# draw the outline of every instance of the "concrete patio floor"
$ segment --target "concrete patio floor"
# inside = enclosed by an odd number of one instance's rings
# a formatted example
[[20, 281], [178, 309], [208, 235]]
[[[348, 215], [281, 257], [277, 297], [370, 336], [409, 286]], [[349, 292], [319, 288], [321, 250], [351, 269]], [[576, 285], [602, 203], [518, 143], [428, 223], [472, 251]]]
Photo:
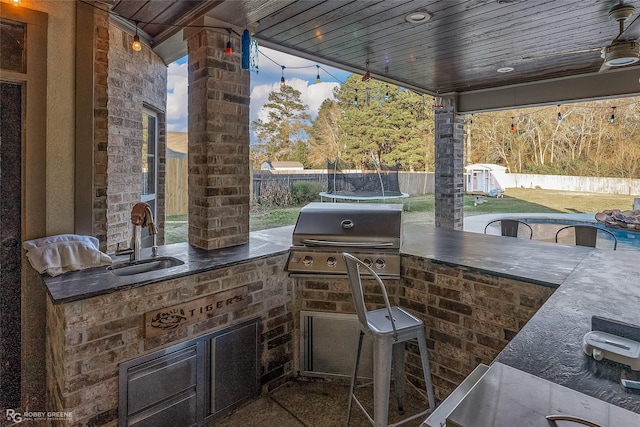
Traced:
[[[269, 394], [242, 406], [226, 417], [215, 422], [210, 426], [223, 427], [329, 427], [346, 426], [349, 384], [348, 380], [300, 377], [278, 388]], [[405, 417], [419, 412], [428, 407], [428, 403], [412, 387], [407, 386], [405, 415], [398, 414], [392, 389], [389, 422], [397, 422]], [[371, 425], [354, 403], [352, 410], [351, 427], [357, 427]], [[358, 390], [358, 394], [366, 408], [371, 408], [372, 387], [366, 387]], [[410, 427], [419, 427], [427, 415], [402, 425]]]

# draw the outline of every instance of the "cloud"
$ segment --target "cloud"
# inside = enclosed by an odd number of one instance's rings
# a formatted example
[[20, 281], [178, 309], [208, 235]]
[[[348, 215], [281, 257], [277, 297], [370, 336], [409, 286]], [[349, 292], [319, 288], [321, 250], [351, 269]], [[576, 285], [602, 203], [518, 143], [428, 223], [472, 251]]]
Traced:
[[168, 131], [187, 132], [187, 117], [188, 113], [187, 109], [188, 99], [188, 84], [187, 65], [184, 61], [182, 64], [176, 62], [169, 64], [167, 79], [167, 125]]
[[[333, 89], [340, 85], [334, 82], [325, 82], [311, 84], [306, 80], [302, 80], [298, 78], [293, 78], [286, 81], [286, 84], [301, 92], [300, 99], [303, 104], [307, 105], [309, 114], [315, 118], [323, 101], [328, 98], [333, 98]], [[251, 121], [259, 119], [267, 122], [267, 111], [262, 108], [268, 101], [269, 94], [273, 91], [278, 91], [280, 87], [280, 83], [263, 84], [254, 86], [251, 95]]]
[[[350, 73], [311, 61], [273, 50], [260, 47], [259, 73], [251, 73], [251, 89], [250, 120], [265, 119], [267, 114], [261, 111], [263, 105], [267, 102], [269, 93], [275, 90], [279, 90], [280, 80], [283, 74], [287, 83], [301, 92], [301, 101], [309, 107], [309, 112], [314, 119], [324, 99], [332, 97], [333, 89], [340, 85], [333, 76], [337, 76], [345, 81]], [[168, 69], [167, 90], [167, 125], [168, 131], [175, 131], [186, 132], [188, 128], [187, 123], [188, 109], [188, 85], [187, 62], [184, 58], [169, 65]], [[322, 83], [316, 83], [316, 76], [319, 72]]]

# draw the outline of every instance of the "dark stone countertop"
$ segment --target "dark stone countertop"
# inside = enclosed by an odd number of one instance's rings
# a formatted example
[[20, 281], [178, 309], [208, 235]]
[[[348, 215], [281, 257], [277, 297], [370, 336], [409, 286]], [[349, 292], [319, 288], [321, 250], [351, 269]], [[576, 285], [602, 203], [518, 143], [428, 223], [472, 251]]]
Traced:
[[570, 246], [525, 239], [506, 238], [497, 236], [430, 227], [421, 227], [413, 224], [409, 224], [403, 228], [402, 253], [429, 259], [435, 262], [456, 266], [463, 266], [477, 271], [557, 288], [576, 267], [593, 249], [589, 248]]
[[640, 390], [625, 389], [620, 383], [621, 372], [625, 369], [630, 372], [629, 367], [606, 360], [597, 361], [583, 352], [581, 339], [591, 328], [591, 316], [596, 315], [640, 326], [640, 284], [637, 277], [640, 253], [633, 251], [618, 251], [592, 250], [534, 316], [498, 356], [495, 360], [535, 375], [640, 414]]
[[[292, 226], [278, 228], [250, 233], [250, 240], [248, 244], [213, 250], [204, 250], [193, 247], [186, 243], [179, 243], [159, 247], [158, 257], [174, 257], [184, 261], [184, 264], [166, 269], [128, 276], [117, 276], [108, 271], [106, 266], [66, 273], [55, 277], [43, 276], [44, 282], [53, 303], [58, 304], [76, 301], [121, 290], [128, 289], [226, 267], [249, 261], [286, 253], [291, 245]], [[150, 258], [150, 248], [141, 250], [141, 259]], [[116, 257], [113, 265], [129, 261], [128, 257]]]

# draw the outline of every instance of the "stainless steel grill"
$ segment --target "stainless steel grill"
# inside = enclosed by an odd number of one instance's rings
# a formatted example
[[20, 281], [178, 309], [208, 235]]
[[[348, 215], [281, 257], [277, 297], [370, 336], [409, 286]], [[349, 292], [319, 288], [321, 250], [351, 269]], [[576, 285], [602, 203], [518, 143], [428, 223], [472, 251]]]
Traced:
[[402, 230], [402, 204], [334, 203], [311, 203], [301, 209], [293, 234], [291, 250], [285, 269], [292, 275], [300, 276], [337, 275], [346, 276], [346, 267], [341, 256], [341, 252], [349, 252], [373, 267], [381, 277], [400, 277], [400, 242]]

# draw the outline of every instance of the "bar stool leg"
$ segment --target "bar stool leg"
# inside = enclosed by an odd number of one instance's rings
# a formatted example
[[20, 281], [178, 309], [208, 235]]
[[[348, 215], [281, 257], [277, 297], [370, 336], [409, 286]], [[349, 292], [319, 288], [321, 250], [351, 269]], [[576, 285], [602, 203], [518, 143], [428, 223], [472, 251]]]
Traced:
[[389, 388], [391, 376], [393, 344], [390, 340], [384, 338], [375, 340], [374, 345], [374, 385], [374, 427], [386, 427], [388, 424]]
[[363, 331], [360, 331], [359, 340], [356, 359], [355, 361], [353, 377], [352, 376], [349, 397], [348, 410], [347, 423], [347, 427], [350, 425], [350, 421], [352, 409], [352, 405], [354, 396], [355, 388], [357, 381], [357, 376], [360, 358], [363, 341], [364, 333]]
[[421, 358], [424, 377], [425, 382], [425, 386], [427, 390], [427, 394], [429, 403], [429, 407], [432, 412], [435, 408], [435, 400], [433, 387], [432, 383], [427, 350], [426, 340], [424, 330], [422, 330], [418, 335], [417, 339]]
[[405, 361], [404, 357], [405, 353], [405, 342], [402, 342], [393, 344], [393, 360], [395, 392], [398, 406], [398, 410], [400, 414], [404, 414], [405, 396], [406, 373], [405, 371]]

